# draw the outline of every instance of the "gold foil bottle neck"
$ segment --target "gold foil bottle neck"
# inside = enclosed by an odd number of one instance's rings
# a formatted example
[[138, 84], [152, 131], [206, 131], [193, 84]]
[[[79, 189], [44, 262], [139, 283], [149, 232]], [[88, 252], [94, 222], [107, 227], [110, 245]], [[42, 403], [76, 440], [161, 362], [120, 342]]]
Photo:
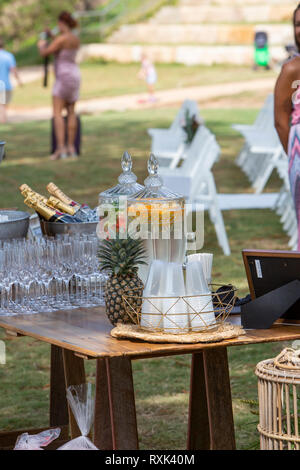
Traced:
[[25, 184], [22, 184], [19, 188], [19, 189], [21, 192], [22, 193], [24, 191], [33, 191], [28, 185], [24, 183]]
[[50, 182], [46, 187], [46, 189], [50, 192], [54, 191], [58, 189], [60, 189], [52, 182]]
[[[49, 193], [60, 200], [64, 203], [69, 205], [73, 205], [74, 203], [74, 201], [62, 192], [54, 183], [50, 182], [46, 187]], [[78, 206], [77, 204], [78, 208], [80, 208], [79, 204]]]
[[26, 184], [22, 184], [19, 188], [21, 192], [21, 193], [25, 198], [28, 196], [33, 197], [46, 203], [47, 199], [46, 197], [40, 194], [35, 191], [30, 187]]
[[50, 196], [47, 201], [47, 204], [52, 207], [57, 209], [65, 213], [73, 216], [75, 213], [75, 209], [67, 204], [66, 204], [60, 200], [53, 196]]
[[24, 198], [31, 197], [37, 200], [39, 200], [46, 204], [47, 202], [47, 198], [40, 194], [32, 190], [31, 188], [27, 187], [26, 189], [26, 187], [22, 189], [21, 194], [22, 194]]

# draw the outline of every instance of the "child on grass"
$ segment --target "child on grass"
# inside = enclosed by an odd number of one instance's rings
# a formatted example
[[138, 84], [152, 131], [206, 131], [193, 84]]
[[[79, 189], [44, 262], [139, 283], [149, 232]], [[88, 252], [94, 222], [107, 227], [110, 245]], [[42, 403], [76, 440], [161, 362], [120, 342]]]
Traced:
[[147, 56], [146, 54], [142, 54], [141, 61], [141, 68], [138, 74], [138, 77], [146, 81], [149, 95], [148, 100], [148, 101], [153, 102], [157, 100], [154, 94], [154, 86], [157, 80], [157, 75], [156, 70], [154, 65], [151, 61]]

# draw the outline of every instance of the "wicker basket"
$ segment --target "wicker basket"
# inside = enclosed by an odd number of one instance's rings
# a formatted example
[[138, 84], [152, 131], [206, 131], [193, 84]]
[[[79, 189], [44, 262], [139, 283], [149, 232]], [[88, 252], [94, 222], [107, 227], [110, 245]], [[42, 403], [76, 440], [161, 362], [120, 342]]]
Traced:
[[300, 399], [300, 350], [296, 351], [287, 347], [274, 359], [265, 360], [257, 364], [256, 371], [258, 378], [259, 418], [258, 430], [260, 434], [260, 446], [262, 450], [300, 450], [299, 421]]
[[[200, 332], [217, 329], [224, 323], [231, 311], [235, 303], [237, 289], [233, 285], [219, 293], [215, 292], [221, 285], [217, 284], [211, 284], [210, 286], [212, 293], [192, 296], [164, 297], [140, 297], [136, 295], [122, 295], [124, 307], [132, 322], [140, 326], [140, 328], [151, 332], [160, 332], [178, 334], [185, 334], [195, 332]], [[201, 305], [201, 308], [195, 308], [195, 305]], [[180, 311], [174, 314], [174, 309]], [[181, 311], [179, 306], [183, 307]]]

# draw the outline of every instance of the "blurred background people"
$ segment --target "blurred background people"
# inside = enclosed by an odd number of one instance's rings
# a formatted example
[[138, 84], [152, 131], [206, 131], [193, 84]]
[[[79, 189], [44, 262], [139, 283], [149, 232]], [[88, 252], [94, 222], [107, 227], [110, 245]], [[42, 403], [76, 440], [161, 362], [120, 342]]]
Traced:
[[275, 126], [281, 142], [285, 151], [288, 155], [289, 161], [289, 178], [297, 216], [298, 226], [298, 252], [300, 249], [300, 87], [299, 89], [300, 80], [300, 2], [294, 12], [293, 18], [295, 42], [297, 51], [283, 66], [275, 87]]
[[292, 58], [296, 55], [299, 54], [298, 51], [297, 46], [294, 44], [288, 44], [284, 46], [288, 56], [286, 60], [290, 60]]
[[258, 67], [263, 67], [267, 70], [271, 69], [270, 68], [270, 52], [268, 42], [268, 36], [266, 32], [264, 31], [258, 31], [255, 33], [254, 42], [254, 70], [258, 70]]
[[13, 87], [10, 78], [12, 73], [19, 85], [22, 85], [17, 68], [15, 58], [13, 54], [5, 50], [4, 41], [0, 37], [0, 91], [4, 93], [4, 104], [2, 101], [0, 104], [0, 122], [3, 123], [7, 122], [7, 106], [11, 101], [12, 97], [12, 93]]
[[141, 67], [138, 73], [138, 78], [145, 80], [146, 82], [149, 95], [148, 100], [153, 102], [157, 100], [157, 99], [154, 94], [154, 88], [155, 84], [157, 81], [157, 73], [154, 65], [147, 55], [146, 54], [142, 54], [141, 61]]
[[[62, 158], [78, 156], [75, 147], [75, 141], [78, 128], [77, 118], [75, 112], [75, 104], [79, 97], [80, 81], [80, 73], [78, 65], [76, 63], [76, 55], [80, 45], [79, 37], [74, 33], [77, 23], [69, 12], [63, 11], [58, 18], [58, 26], [59, 34], [55, 37], [53, 37], [50, 43], [43, 39], [39, 41], [38, 46], [41, 55], [44, 57], [54, 54], [54, 63], [55, 81], [52, 92], [53, 106], [54, 127], [57, 146], [55, 151], [50, 157], [53, 161]], [[62, 114], [66, 108], [67, 114], [66, 124]]]

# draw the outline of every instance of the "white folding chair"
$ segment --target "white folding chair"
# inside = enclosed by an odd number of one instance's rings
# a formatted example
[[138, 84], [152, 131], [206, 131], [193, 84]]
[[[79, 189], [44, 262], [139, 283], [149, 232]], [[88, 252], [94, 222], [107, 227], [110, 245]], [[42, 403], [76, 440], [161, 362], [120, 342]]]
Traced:
[[274, 127], [273, 127], [258, 135], [253, 136], [252, 141], [248, 138], [249, 149], [252, 156], [252, 171], [250, 168], [249, 178], [256, 193], [261, 193], [266, 185], [271, 175], [281, 160], [286, 160], [287, 158]]
[[181, 167], [172, 169], [168, 168], [161, 168], [160, 173], [164, 180], [164, 184], [170, 189], [183, 195], [191, 205], [204, 204], [208, 207], [210, 219], [214, 225], [219, 245], [221, 246], [225, 255], [230, 255], [230, 249], [223, 219], [222, 213], [219, 207], [215, 182], [211, 170], [212, 166], [219, 157], [220, 152], [220, 148], [213, 134], [202, 124], [198, 129], [190, 146], [187, 152], [186, 158]]
[[[233, 124], [232, 127], [243, 135], [246, 141], [249, 133], [257, 132], [259, 135], [262, 130], [264, 130], [270, 120], [270, 118], [273, 119], [274, 109], [274, 95], [270, 94], [266, 99], [263, 106], [260, 111], [254, 123], [250, 125]], [[247, 163], [248, 159], [251, 159], [251, 152], [249, 155], [249, 150], [246, 142], [239, 155], [236, 160], [236, 164], [243, 169]]]
[[270, 113], [270, 106], [268, 107], [269, 111], [264, 114], [264, 123], [256, 126], [254, 125], [244, 130], [243, 134], [245, 138], [245, 144], [242, 151], [243, 155], [243, 162], [239, 161], [239, 165], [250, 181], [256, 193], [261, 193], [268, 181], [273, 171], [276, 167], [279, 161], [286, 158], [286, 156], [280, 141], [274, 125], [274, 120], [273, 111]]
[[171, 126], [167, 129], [158, 129], [152, 128], [148, 129], [148, 134], [152, 137], [151, 151], [157, 158], [161, 167], [175, 168], [178, 164], [180, 160], [185, 158], [187, 150], [189, 146], [185, 143], [186, 139], [186, 134], [183, 128], [185, 120], [185, 115], [188, 110], [190, 116], [195, 116], [198, 122], [202, 124], [203, 120], [200, 115], [197, 103], [192, 100], [185, 100], [175, 118]]

